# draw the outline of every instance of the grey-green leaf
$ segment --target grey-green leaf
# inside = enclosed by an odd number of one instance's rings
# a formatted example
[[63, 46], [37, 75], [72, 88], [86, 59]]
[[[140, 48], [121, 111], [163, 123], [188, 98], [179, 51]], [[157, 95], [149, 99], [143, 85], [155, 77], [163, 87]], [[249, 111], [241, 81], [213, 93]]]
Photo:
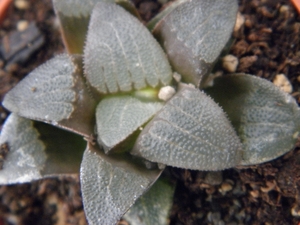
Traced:
[[244, 151], [242, 165], [256, 164], [272, 160], [289, 151], [293, 148], [297, 140], [300, 130], [300, 111], [298, 106], [293, 97], [285, 93], [268, 81], [261, 78], [243, 74], [233, 74], [235, 75], [226, 76], [215, 79], [213, 87], [204, 90], [223, 107], [233, 125], [243, 144]]
[[199, 170], [219, 170], [232, 167], [238, 164], [241, 158], [241, 143], [234, 130], [222, 109], [209, 97], [194, 87], [185, 86], [172, 98], [166, 104], [146, 126], [139, 136], [133, 149], [132, 153], [145, 158], [150, 161], [157, 162], [176, 167]]
[[21, 116], [32, 119], [47, 122], [76, 132], [88, 137], [92, 134], [95, 122], [95, 118], [94, 114], [96, 103], [90, 95], [83, 79], [81, 68], [82, 68], [81, 57], [62, 54], [48, 61], [34, 70], [27, 76], [15, 87], [7, 93], [4, 99], [3, 104], [7, 109]]
[[192, 0], [181, 4], [158, 23], [153, 31], [155, 36], [163, 46], [169, 58], [170, 63], [175, 70], [183, 76], [183, 82], [192, 83], [199, 87], [202, 77], [208, 75], [215, 61], [230, 37], [236, 20], [237, 6], [237, 0]]
[[147, 193], [138, 199], [137, 201], [129, 210], [124, 216], [125, 220], [129, 222], [132, 225], [165, 225], [169, 224], [169, 215], [173, 201], [173, 197], [175, 186], [170, 184], [167, 180], [162, 179], [158, 179], [154, 185], [150, 189]]
[[133, 90], [138, 90], [149, 86], [156, 87], [169, 84], [172, 78], [171, 68], [163, 51], [159, 45], [146, 28], [134, 17], [128, 13], [122, 8], [116, 5], [102, 2], [96, 5], [93, 11], [90, 22], [84, 54], [85, 73], [88, 80], [93, 87], [101, 93], [108, 93], [127, 92]]
[[94, 146], [89, 146], [85, 151], [81, 167], [80, 180], [81, 178], [81, 187], [84, 206], [85, 211], [89, 224], [94, 225], [98, 224], [109, 225], [115, 224], [140, 196], [148, 189], [161, 173], [159, 169], [149, 170], [122, 156], [110, 157], [101, 152], [100, 150]]
[[161, 102], [149, 102], [143, 101], [131, 96], [115, 96], [113, 97], [108, 97], [102, 100], [97, 107], [96, 114], [98, 141], [100, 143], [104, 146], [105, 150], [107, 151], [115, 146], [124, 140], [136, 130], [148, 121], [163, 105]]
[[[56, 14], [60, 21], [61, 31], [64, 42], [65, 45], [69, 54], [82, 54], [85, 40], [86, 36], [91, 13], [93, 8], [96, 3], [103, 0], [53, 0], [53, 4]], [[114, 0], [105, 0], [109, 2], [114, 2]]]
[[33, 127], [33, 122], [29, 120], [20, 117], [15, 114], [11, 114], [5, 123], [2, 130], [0, 138], [0, 147], [2, 156], [1, 165], [2, 169], [0, 171], [0, 184], [4, 184], [19, 183], [28, 182], [32, 180], [42, 178], [41, 172], [44, 168], [45, 163], [47, 158], [45, 151], [45, 145], [38, 139], [39, 135], [38, 131]]
[[30, 120], [20, 117], [13, 113], [12, 113], [6, 121], [3, 127], [0, 137], [0, 149], [1, 153], [0, 168], [0, 184], [23, 183], [49, 176], [63, 174], [78, 173], [79, 171], [82, 154], [85, 146], [82, 138], [76, 135], [59, 129], [49, 125], [38, 122], [34, 122]]
[[134, 14], [138, 16], [137, 12], [131, 2], [124, 0], [76, 0], [53, 0], [53, 5], [56, 13], [60, 21], [61, 29], [62, 34], [65, 45], [69, 54], [82, 54], [86, 36], [88, 28], [88, 25], [92, 11], [97, 2], [103, 1], [104, 2], [114, 3], [116, 2], [124, 7]]

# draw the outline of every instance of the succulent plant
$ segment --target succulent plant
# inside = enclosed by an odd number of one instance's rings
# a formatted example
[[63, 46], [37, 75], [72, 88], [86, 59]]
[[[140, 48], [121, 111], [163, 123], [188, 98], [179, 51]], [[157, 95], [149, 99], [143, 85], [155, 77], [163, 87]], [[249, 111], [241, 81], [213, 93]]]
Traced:
[[61, 29], [68, 53], [57, 56], [35, 69], [5, 96], [3, 105], [12, 112], [3, 127], [0, 139], [1, 163], [0, 184], [9, 184], [27, 182], [45, 177], [80, 172], [81, 185], [84, 207], [89, 224], [115, 224], [130, 209], [125, 218], [133, 224], [166, 224], [174, 189], [163, 178], [156, 181], [166, 166], [170, 166], [196, 170], [221, 170], [241, 165], [249, 165], [269, 161], [291, 150], [294, 146], [300, 132], [300, 111], [295, 100], [268, 81], [251, 75], [241, 74], [226, 75], [215, 79], [212, 86], [204, 88], [207, 79], [225, 45], [229, 41], [236, 18], [237, 0], [178, 0], [159, 14], [144, 27], [133, 5], [126, 1], [53, 0], [54, 6], [61, 23]]

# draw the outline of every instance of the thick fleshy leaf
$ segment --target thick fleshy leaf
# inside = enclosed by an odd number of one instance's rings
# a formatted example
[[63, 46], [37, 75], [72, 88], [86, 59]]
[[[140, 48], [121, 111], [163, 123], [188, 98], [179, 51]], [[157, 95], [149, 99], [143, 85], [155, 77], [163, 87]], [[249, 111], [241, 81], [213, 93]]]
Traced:
[[293, 97], [285, 93], [268, 81], [254, 76], [243, 74], [236, 74], [215, 79], [213, 87], [204, 90], [214, 99], [220, 104], [228, 115], [233, 125], [243, 144], [243, 159], [241, 165], [256, 164], [272, 160], [289, 151], [294, 147], [300, 132], [300, 111], [298, 106]]
[[[83, 54], [83, 48], [87, 32], [90, 15], [94, 5], [101, 0], [53, 0], [53, 5], [57, 15], [60, 21], [61, 31], [65, 46], [69, 54]], [[114, 2], [113, 0], [110, 2]]]
[[162, 45], [168, 55], [171, 65], [177, 72], [183, 76], [183, 82], [192, 83], [199, 87], [202, 77], [208, 75], [215, 61], [230, 37], [236, 20], [237, 6], [237, 0], [192, 0], [181, 4], [158, 23], [153, 31], [154, 34]]
[[150, 189], [147, 193], [138, 199], [137, 201], [129, 210], [124, 216], [125, 220], [126, 220], [132, 225], [165, 225], [169, 224], [169, 215], [170, 211], [173, 201], [173, 197], [175, 185], [171, 185], [167, 180], [159, 179]]
[[[45, 145], [38, 139], [39, 135], [38, 131], [33, 127], [33, 122], [27, 119], [19, 117], [15, 114], [11, 114], [3, 127], [0, 138], [0, 142], [2, 157], [2, 168], [0, 171], [0, 184], [4, 184], [19, 183], [28, 182], [32, 180], [42, 178], [41, 171], [43, 170], [47, 157], [45, 150]], [[6, 154], [3, 156], [4, 149]]]
[[150, 161], [157, 162], [176, 167], [199, 170], [219, 170], [232, 167], [238, 164], [241, 158], [241, 143], [234, 130], [222, 109], [210, 98], [196, 88], [184, 85], [181, 89], [162, 109], [146, 126], [141, 133], [133, 149], [132, 153], [145, 158]]
[[7, 109], [21, 116], [32, 119], [42, 121], [65, 128], [83, 135], [89, 137], [93, 132], [95, 121], [94, 111], [95, 113], [96, 103], [88, 92], [88, 91], [82, 76], [81, 66], [81, 57], [70, 56], [63, 54], [55, 57], [33, 71], [26, 77], [15, 87], [11, 91], [7, 93], [4, 99], [3, 104]]
[[159, 45], [147, 29], [134, 17], [128, 13], [122, 8], [116, 5], [102, 2], [96, 5], [92, 14], [88, 32], [87, 40], [84, 52], [85, 75], [92, 86], [101, 93], [106, 93], [127, 92], [133, 90], [138, 90], [148, 86], [155, 87], [162, 85], [166, 85], [170, 83], [172, 78], [171, 68], [163, 51]]
[[139, 197], [153, 184], [160, 174], [161, 172], [159, 169], [149, 170], [129, 159], [124, 155], [112, 157], [106, 155], [94, 146], [90, 145], [85, 151], [81, 167], [80, 177], [81, 181], [81, 187], [84, 206], [85, 211], [89, 224], [97, 224], [110, 225], [115, 224]]
[[97, 107], [96, 114], [98, 141], [101, 145], [103, 145], [106, 152], [124, 140], [130, 135], [144, 124], [158, 111], [163, 107], [163, 103], [159, 102], [148, 102], [142, 101], [137, 98], [130, 96], [117, 96], [113, 97], [109, 97], [102, 100]]
[[82, 54], [89, 23], [91, 13], [93, 9], [97, 2], [103, 1], [104, 2], [115, 3], [115, 2], [121, 5], [133, 14], [138, 16], [138, 14], [131, 2], [124, 0], [71, 0], [53, 0], [53, 5], [61, 24], [61, 30], [65, 45], [69, 54]]
[[71, 173], [78, 173], [84, 147], [84, 142], [82, 138], [78, 136], [51, 126], [49, 125], [36, 122], [20, 117], [13, 113], [12, 113], [4, 124], [0, 137], [1, 161], [0, 180], [0, 184], [23, 183], [42, 178], [42, 177], [46, 176]]

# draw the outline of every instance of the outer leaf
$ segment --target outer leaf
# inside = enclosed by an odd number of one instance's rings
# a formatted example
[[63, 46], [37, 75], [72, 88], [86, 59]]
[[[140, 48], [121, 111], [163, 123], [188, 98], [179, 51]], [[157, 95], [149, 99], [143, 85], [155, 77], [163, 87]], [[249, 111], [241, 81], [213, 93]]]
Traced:
[[137, 200], [137, 201], [123, 217], [132, 225], [167, 225], [169, 217], [170, 210], [173, 202], [173, 197], [175, 186], [171, 186], [166, 180], [159, 179], [151, 188], [147, 193]]
[[89, 146], [84, 155], [81, 167], [81, 185], [84, 207], [89, 224], [101, 224], [106, 225], [116, 224], [121, 217], [131, 206], [136, 200], [140, 196], [148, 189], [161, 173], [161, 170], [149, 170], [137, 165], [136, 163], [122, 156], [113, 158], [106, 155], [98, 150], [93, 146]]
[[137, 90], [147, 87], [145, 86], [157, 87], [160, 85], [166, 85], [170, 83], [172, 78], [172, 73], [164, 52], [146, 28], [134, 17], [129, 14], [123, 9], [117, 5], [101, 2], [96, 5], [92, 14], [87, 39], [87, 44], [84, 53], [85, 67], [85, 71], [87, 78], [92, 86], [96, 88], [101, 93], [115, 93], [121, 91], [126, 92], [134, 89]]
[[67, 49], [69, 54], [82, 54], [86, 36], [91, 13], [96, 3], [101, 1], [113, 3], [117, 2], [125, 8], [134, 14], [138, 16], [138, 14], [131, 2], [124, 0], [117, 1], [113, 0], [53, 0], [53, 4], [57, 15], [58, 15], [61, 25], [61, 30], [65, 45]]
[[202, 77], [208, 74], [221, 51], [229, 39], [236, 20], [237, 6], [237, 0], [190, 0], [192, 1], [187, 1], [180, 5], [165, 17], [156, 26], [153, 32], [167, 53], [170, 63], [175, 70], [182, 75], [185, 82], [189, 83], [189, 82], [199, 86]]
[[3, 167], [0, 171], [0, 184], [6, 184], [28, 182], [32, 180], [41, 178], [41, 172], [44, 167], [47, 157], [45, 151], [45, 146], [38, 138], [39, 134], [37, 130], [33, 128], [33, 122], [29, 120], [19, 117], [15, 114], [11, 114], [3, 127], [2, 132], [0, 138], [0, 143], [1, 149], [6, 148], [8, 154], [2, 158], [4, 158]]
[[160, 110], [163, 104], [159, 102], [145, 102], [133, 97], [129, 96], [116, 96], [103, 99], [97, 107], [96, 114], [98, 141], [104, 146], [107, 151], [127, 138], [127, 137], [144, 124], [159, 110]]
[[[84, 141], [78, 136], [53, 127], [49, 125], [38, 123], [37, 128], [34, 125], [33, 121], [20, 117], [13, 113], [4, 124], [0, 138], [1, 158], [2, 169], [0, 171], [0, 184], [22, 183], [27, 182], [44, 177], [45, 176], [72, 173], [78, 173], [83, 150], [84, 149], [83, 145]], [[62, 144], [62, 140], [68, 142]]]
[[285, 93], [268, 81], [254, 76], [242, 74], [237, 74], [226, 76], [215, 79], [214, 86], [205, 91], [214, 98], [224, 109], [235, 128], [235, 129], [242, 141], [244, 149], [242, 165], [256, 164], [268, 161], [278, 157], [283, 154], [291, 150], [294, 146], [297, 140], [300, 130], [300, 111], [296, 102], [293, 97]]
[[90, 96], [83, 80], [81, 70], [82, 66], [80, 57], [70, 57], [64, 54], [55, 57], [33, 71], [25, 78], [5, 96], [3, 103], [4, 106], [11, 111], [16, 113], [21, 116], [36, 120], [44, 121], [52, 124], [57, 125], [89, 137], [93, 132], [95, 121], [94, 113], [96, 104], [92, 97]]
[[[61, 24], [61, 31], [65, 46], [66, 46], [68, 53], [73, 54], [83, 54], [83, 48], [88, 26], [89, 21], [91, 12], [95, 4], [101, 0], [53, 0], [53, 5]], [[114, 2], [113, 0], [110, 2]]]
[[241, 156], [241, 144], [234, 130], [223, 111], [212, 99], [193, 87], [185, 86], [178, 92], [146, 126], [137, 140], [132, 153], [145, 158], [150, 161], [157, 162], [177, 167], [199, 170], [219, 170], [235, 166], [239, 163]]

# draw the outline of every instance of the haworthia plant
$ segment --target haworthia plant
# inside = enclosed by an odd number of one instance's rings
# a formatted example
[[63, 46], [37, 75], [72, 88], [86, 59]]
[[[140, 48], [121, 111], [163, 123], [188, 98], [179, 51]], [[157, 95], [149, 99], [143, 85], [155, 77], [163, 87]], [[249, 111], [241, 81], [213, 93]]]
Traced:
[[166, 166], [198, 170], [220, 170], [241, 165], [255, 164], [271, 160], [292, 149], [300, 131], [300, 111], [294, 99], [263, 79], [244, 74], [224, 76], [216, 79], [213, 86], [203, 91], [199, 90], [200, 83], [209, 73], [223, 48], [228, 41], [236, 18], [237, 0], [178, 0], [149, 23], [148, 27], [154, 35], [139, 21], [139, 16], [131, 3], [126, 1], [79, 0], [53, 0], [54, 6], [61, 23], [62, 31], [68, 54], [58, 55], [33, 71], [6, 95], [3, 104], [12, 113], [3, 127], [0, 138], [0, 184], [22, 183], [48, 176], [73, 173], [80, 173], [83, 202], [89, 224], [115, 224], [130, 209], [124, 217], [132, 224], [166, 224], [174, 188], [167, 182], [160, 181], [151, 188]]

